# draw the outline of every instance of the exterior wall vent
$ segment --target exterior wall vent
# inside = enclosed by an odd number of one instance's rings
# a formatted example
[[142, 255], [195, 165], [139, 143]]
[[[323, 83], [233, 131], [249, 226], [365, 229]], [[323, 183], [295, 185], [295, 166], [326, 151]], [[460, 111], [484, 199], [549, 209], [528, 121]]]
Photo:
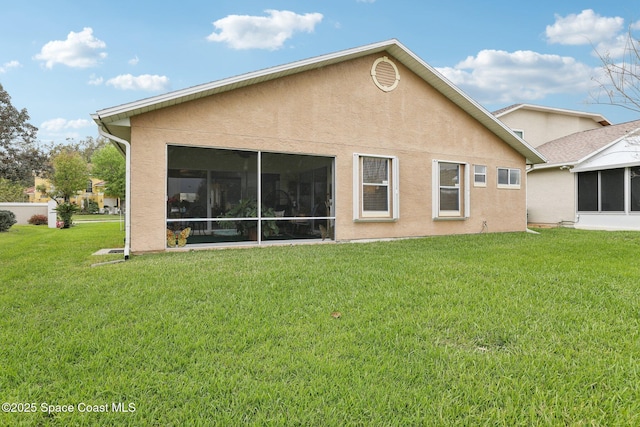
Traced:
[[377, 87], [386, 92], [394, 90], [398, 85], [400, 78], [397, 66], [388, 58], [385, 56], [377, 59], [374, 63], [371, 70], [371, 75], [373, 80]]

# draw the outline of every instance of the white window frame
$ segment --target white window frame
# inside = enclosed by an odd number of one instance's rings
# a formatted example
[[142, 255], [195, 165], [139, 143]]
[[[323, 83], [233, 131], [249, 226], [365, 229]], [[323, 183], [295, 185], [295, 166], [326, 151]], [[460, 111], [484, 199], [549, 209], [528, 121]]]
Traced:
[[[432, 167], [432, 219], [436, 220], [449, 219], [466, 219], [470, 217], [470, 170], [471, 168], [469, 163], [458, 161], [434, 159]], [[455, 164], [459, 167], [462, 166], [463, 170], [461, 174], [462, 188], [458, 185], [460, 189], [459, 198], [459, 205], [461, 209], [454, 211], [442, 211], [440, 208], [440, 163]]]
[[[497, 173], [496, 180], [498, 188], [511, 189], [520, 189], [521, 187], [522, 174], [521, 169], [517, 168], [497, 167]], [[507, 170], [508, 183], [500, 183], [500, 173], [501, 169], [502, 171]], [[517, 174], [517, 183], [514, 177], [515, 171]]]
[[[481, 165], [475, 164], [477, 165], [473, 165], [474, 171], [474, 187], [486, 187], [487, 185], [487, 166], [485, 165]], [[481, 182], [480, 182], [476, 179], [481, 176], [485, 179]], [[483, 170], [482, 172], [478, 172], [478, 168], [482, 168]]]
[[518, 129], [512, 129], [513, 133], [514, 133], [520, 138], [524, 140], [524, 130]]
[[[399, 219], [399, 162], [397, 156], [371, 155], [373, 154], [353, 153], [353, 221], [395, 221]], [[388, 175], [390, 182], [384, 183], [388, 188], [388, 203], [389, 209], [386, 211], [364, 211], [363, 206], [363, 188], [365, 184], [362, 179], [362, 165], [363, 159], [368, 157], [375, 158], [387, 159], [389, 163]]]

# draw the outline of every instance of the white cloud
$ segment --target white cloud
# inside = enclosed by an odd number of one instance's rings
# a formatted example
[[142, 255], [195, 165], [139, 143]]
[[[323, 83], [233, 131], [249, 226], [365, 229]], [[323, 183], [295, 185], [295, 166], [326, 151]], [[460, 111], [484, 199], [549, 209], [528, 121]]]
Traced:
[[138, 76], [134, 76], [130, 74], [125, 74], [110, 79], [106, 81], [106, 84], [114, 87], [118, 89], [127, 90], [159, 91], [167, 90], [169, 87], [169, 80], [167, 76], [152, 75], [146, 74]]
[[15, 60], [12, 60], [0, 66], [0, 73], [5, 73], [9, 71], [11, 69], [18, 68], [22, 66], [19, 61]]
[[596, 52], [603, 56], [607, 55], [613, 58], [622, 58], [630, 46], [628, 44], [629, 40], [627, 32], [619, 35], [614, 39], [602, 42], [598, 44], [595, 48], [594, 56]]
[[497, 50], [483, 50], [475, 57], [471, 56], [453, 67], [438, 68], [438, 71], [475, 99], [486, 104], [522, 102], [542, 99], [549, 95], [565, 93], [587, 93], [593, 84], [591, 79], [596, 70], [572, 58], [527, 51], [508, 52]]
[[55, 118], [44, 122], [40, 125], [38, 135], [40, 140], [61, 142], [68, 140], [78, 139], [84, 136], [78, 131], [81, 129], [86, 129], [83, 132], [85, 137], [90, 131], [88, 129], [95, 130], [95, 125], [92, 121], [85, 119], [68, 120], [63, 118]]
[[46, 43], [42, 48], [40, 53], [33, 57], [37, 60], [44, 61], [46, 68], [50, 69], [57, 63], [76, 68], [86, 68], [93, 67], [99, 64], [100, 60], [106, 58], [107, 53], [100, 50], [106, 49], [106, 43], [94, 37], [92, 28], [86, 27], [82, 31], [77, 33], [72, 31], [69, 33], [66, 40], [56, 40]]
[[82, 119], [69, 120], [62, 118], [54, 118], [56, 119], [51, 119], [44, 122], [40, 125], [40, 129], [45, 131], [52, 132], [59, 132], [71, 129], [79, 129], [89, 127], [93, 124], [90, 120]]
[[579, 14], [570, 14], [564, 17], [557, 15], [555, 23], [546, 27], [546, 35], [549, 43], [555, 44], [574, 45], [596, 44], [613, 39], [620, 33], [624, 26], [624, 19], [620, 17], [604, 17], [599, 15], [590, 9], [586, 9]]
[[213, 22], [214, 27], [220, 32], [214, 32], [207, 37], [209, 41], [227, 43], [232, 49], [264, 49], [275, 50], [281, 48], [286, 40], [292, 37], [295, 32], [313, 32], [316, 25], [323, 20], [323, 15], [319, 13], [309, 13], [300, 15], [290, 11], [266, 10], [267, 16], [231, 15]]
[[134, 66], [138, 64], [139, 63], [139, 59], [137, 55], [136, 56], [128, 61], [129, 64]]
[[103, 77], [92, 74], [90, 77], [90, 79], [88, 82], [89, 85], [93, 85], [98, 86], [102, 84], [104, 80]]

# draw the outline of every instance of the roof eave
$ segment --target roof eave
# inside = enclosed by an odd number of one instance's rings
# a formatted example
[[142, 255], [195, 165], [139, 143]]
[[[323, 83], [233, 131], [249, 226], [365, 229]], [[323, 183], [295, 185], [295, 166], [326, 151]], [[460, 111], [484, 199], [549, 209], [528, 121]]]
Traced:
[[[227, 91], [325, 66], [376, 53], [386, 51], [487, 128], [503, 140], [523, 156], [528, 164], [537, 164], [546, 162], [545, 157], [519, 137], [492, 114], [463, 92], [445, 77], [395, 39], [389, 40], [324, 55], [249, 73], [180, 90], [101, 110], [91, 116], [98, 125], [111, 128], [110, 124], [126, 128], [125, 120], [133, 116]], [[126, 133], [125, 129], [120, 129], [119, 134]], [[115, 131], [110, 133], [119, 136]]]
[[612, 124], [610, 121], [600, 114], [580, 111], [535, 105], [523, 103], [524, 104], [518, 104], [495, 115], [498, 118], [520, 109], [526, 109], [544, 112], [552, 112], [579, 117], [589, 118], [603, 126], [608, 126]]

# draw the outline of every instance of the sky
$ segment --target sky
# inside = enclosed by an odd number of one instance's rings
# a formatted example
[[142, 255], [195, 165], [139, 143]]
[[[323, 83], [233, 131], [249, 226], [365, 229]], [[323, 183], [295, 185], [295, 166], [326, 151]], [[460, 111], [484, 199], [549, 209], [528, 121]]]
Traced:
[[601, 114], [614, 124], [639, 119], [639, 113], [593, 101], [595, 81], [603, 66], [596, 52], [618, 59], [625, 36], [631, 31], [636, 39], [640, 33], [640, 5], [637, 0], [515, 0], [252, 0], [184, 0], [180, 1], [114, 0], [108, 2], [25, 0], [5, 2], [0, 9], [0, 82], [15, 108], [28, 110], [31, 124], [39, 128], [38, 139], [44, 144], [97, 137], [97, 129], [90, 116], [98, 110], [258, 70], [395, 38], [491, 112], [519, 102]]

